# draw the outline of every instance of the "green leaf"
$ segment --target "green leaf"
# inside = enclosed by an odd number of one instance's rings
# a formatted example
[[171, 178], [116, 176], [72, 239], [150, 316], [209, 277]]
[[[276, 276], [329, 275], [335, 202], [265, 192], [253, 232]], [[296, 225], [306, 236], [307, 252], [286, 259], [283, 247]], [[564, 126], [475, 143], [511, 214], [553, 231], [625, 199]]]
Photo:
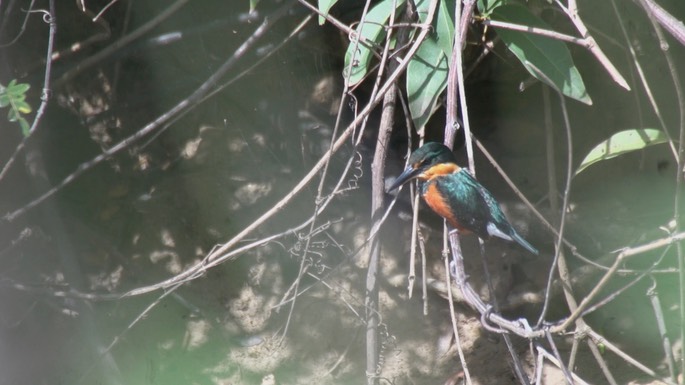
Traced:
[[[339, 0], [319, 0], [318, 3], [318, 8], [322, 15], [328, 15], [330, 8]], [[326, 19], [322, 16], [320, 15], [318, 19], [319, 19], [319, 25], [323, 25], [324, 24]]]
[[[449, 60], [451, 57], [451, 53], [453, 49], [455, 24], [454, 20], [455, 0], [440, 0], [436, 13], [435, 20], [436, 27], [435, 30], [438, 35], [431, 34], [429, 39], [436, 40], [438, 44]], [[425, 22], [425, 18], [427, 15], [423, 13], [419, 13], [422, 22]], [[428, 5], [429, 1], [424, 1], [420, 4], [424, 4]]]
[[[407, 69], [406, 84], [410, 111], [415, 126], [418, 130], [425, 125], [436, 108], [439, 97], [446, 87], [449, 67], [454, 36], [454, 17], [453, 13], [455, 2], [450, 0], [440, 2], [434, 22], [435, 32], [430, 34], [423, 42], [416, 54], [410, 61]], [[418, 14], [421, 22], [425, 24], [430, 0], [420, 0], [416, 4]]]
[[650, 146], [667, 142], [668, 138], [661, 130], [649, 128], [644, 129], [632, 129], [619, 132], [613, 135], [608, 139], [595, 146], [585, 157], [574, 174], [577, 175], [588, 167], [598, 162], [616, 157], [631, 152], [643, 149]]
[[16, 100], [14, 104], [14, 108], [19, 112], [23, 114], [27, 114], [31, 112], [32, 110], [29, 104], [23, 100]]
[[[392, 11], [392, 6], [395, 0], [383, 0], [371, 9], [367, 14], [364, 24], [357, 27], [357, 32], [361, 29], [361, 41], [365, 39], [379, 45], [383, 42], [385, 36], [384, 27]], [[345, 72], [344, 76], [348, 78], [349, 85], [354, 86], [363, 80], [367, 73], [373, 52], [369, 47], [364, 46], [361, 42], [358, 45], [354, 40], [349, 43], [345, 58]], [[397, 0], [397, 5], [398, 9], [404, 4], [404, 0]]]
[[14, 96], [24, 96], [26, 92], [30, 89], [30, 85], [25, 83], [15, 84], [10, 83], [10, 86], [7, 87], [6, 92]]
[[4, 93], [2, 94], [0, 94], [0, 108], [3, 108], [9, 105], [10, 103], [10, 96]]
[[[567, 96], [591, 106], [592, 101], [586, 90], [580, 74], [574, 64], [569, 51], [565, 44], [557, 40], [535, 34], [509, 30], [505, 28], [496, 28], [497, 34], [525, 67], [531, 75], [557, 89]], [[534, 15], [525, 7], [512, 4], [498, 6], [492, 13], [492, 19], [526, 26], [543, 28], [548, 30], [552, 30], [546, 23]]]
[[13, 122], [17, 121], [20, 117], [17, 111], [13, 109], [9, 109], [8, 114], [8, 121]]
[[250, 5], [249, 8], [249, 12], [252, 13], [256, 8], [260, 0], [251, 0], [249, 1]]
[[436, 42], [431, 40], [426, 40], [422, 44], [414, 58], [410, 62], [407, 69], [406, 80], [406, 84], [409, 103], [409, 107], [414, 124], [417, 130], [424, 126], [434, 111], [438, 98], [446, 86], [448, 74], [448, 61], [447, 57]]
[[488, 17], [491, 15], [495, 8], [507, 4], [509, 0], [478, 0], [476, 5], [479, 11], [483, 17]]
[[30, 126], [27, 120], [23, 118], [20, 118], [19, 121], [20, 126], [22, 130], [22, 133], [25, 137], [29, 135], [30, 131]]

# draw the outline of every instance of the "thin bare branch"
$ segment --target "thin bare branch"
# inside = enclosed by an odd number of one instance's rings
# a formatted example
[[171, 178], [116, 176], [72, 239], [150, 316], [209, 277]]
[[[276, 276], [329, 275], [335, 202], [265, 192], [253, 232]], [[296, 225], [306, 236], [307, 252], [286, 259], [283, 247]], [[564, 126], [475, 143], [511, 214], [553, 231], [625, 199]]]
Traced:
[[638, 0], [639, 3], [642, 4], [646, 11], [654, 17], [661, 26], [683, 45], [685, 45], [685, 26], [682, 21], [678, 20], [652, 0]]
[[[540, 346], [537, 346], [537, 351], [540, 356], [543, 357], [559, 368], [561, 369], [562, 365], [552, 354], [548, 352]], [[573, 379], [577, 385], [590, 385], [583, 380], [578, 376], [574, 373], [571, 373]]]
[[44, 20], [49, 24], [47, 53], [43, 87], [41, 95], [41, 103], [37, 111], [34, 119], [29, 130], [29, 133], [15, 149], [13, 153], [0, 172], [0, 181], [2, 181], [20, 153], [23, 151], [28, 141], [35, 132], [41, 121], [47, 107], [52, 91], [51, 85], [52, 71], [52, 62], [50, 59], [53, 53], [54, 45], [54, 39], [56, 34], [57, 24], [55, 19], [54, 12], [50, 12]]
[[169, 18], [186, 4], [190, 0], [178, 0], [167, 7], [155, 17], [137, 29], [128, 34], [101, 51], [91, 56], [80, 62], [78, 66], [71, 70], [66, 72], [62, 77], [55, 82], [55, 87], [59, 87], [87, 69], [102, 61], [121, 48], [131, 43], [144, 35]]
[[5, 215], [3, 220], [11, 222], [52, 196], [86, 172], [130, 146], [134, 143], [176, 118], [181, 113], [187, 109], [192, 107], [206, 96], [215, 87], [218, 82], [257, 41], [262, 36], [283, 16], [290, 7], [290, 3], [286, 3], [265, 20], [255, 31], [234, 53], [226, 62], [187, 98], [183, 100], [132, 135], [126, 138], [89, 161], [83, 163], [73, 172], [52, 188], [30, 202], [23, 207]]
[[627, 82], [601, 49], [592, 36], [579, 15], [576, 0], [568, 0], [568, 7], [563, 6], [559, 0], [556, 0], [557, 5], [565, 12], [583, 38], [587, 42], [589, 50], [602, 65], [616, 83], [617, 83], [623, 88], [627, 90], [631, 89]]
[[617, 271], [619, 266], [627, 259], [633, 256], [648, 252], [659, 248], [667, 246], [685, 239], [685, 232], [681, 232], [665, 238], [658, 239], [642, 245], [625, 249], [616, 257], [615, 261], [610, 268], [593, 288], [591, 292], [584, 298], [577, 308], [561, 325], [555, 326], [552, 329], [553, 332], [560, 332], [568, 328], [585, 310], [604, 287]]
[[591, 44], [585, 39], [576, 37], [551, 30], [538, 27], [523, 25], [489, 19], [487, 19], [482, 22], [483, 24], [498, 28], [503, 28], [516, 31], [525, 32], [542, 36], [579, 45], [589, 49]]

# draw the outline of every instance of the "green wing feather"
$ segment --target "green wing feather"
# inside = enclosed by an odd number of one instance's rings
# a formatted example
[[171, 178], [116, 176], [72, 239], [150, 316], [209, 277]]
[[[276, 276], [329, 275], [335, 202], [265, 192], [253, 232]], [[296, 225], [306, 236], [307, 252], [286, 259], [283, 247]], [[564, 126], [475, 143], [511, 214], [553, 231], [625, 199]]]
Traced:
[[[443, 197], [447, 198], [450, 206], [460, 226], [474, 233], [483, 239], [492, 236], [496, 236], [511, 241], [515, 241], [536, 255], [538, 251], [522, 238], [515, 230], [506, 217], [493, 195], [484, 187], [464, 168], [457, 172], [435, 178], [434, 182]], [[423, 184], [424, 190], [427, 184]]]

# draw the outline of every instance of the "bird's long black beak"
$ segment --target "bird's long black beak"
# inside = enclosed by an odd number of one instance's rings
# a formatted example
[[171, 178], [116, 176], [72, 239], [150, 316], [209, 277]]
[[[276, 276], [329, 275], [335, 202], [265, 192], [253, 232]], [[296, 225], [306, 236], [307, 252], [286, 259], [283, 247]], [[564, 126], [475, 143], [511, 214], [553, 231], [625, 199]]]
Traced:
[[408, 166], [395, 180], [392, 184], [387, 190], [387, 192], [391, 192], [410, 180], [415, 178], [423, 171], [419, 168], [415, 168], [411, 166]]

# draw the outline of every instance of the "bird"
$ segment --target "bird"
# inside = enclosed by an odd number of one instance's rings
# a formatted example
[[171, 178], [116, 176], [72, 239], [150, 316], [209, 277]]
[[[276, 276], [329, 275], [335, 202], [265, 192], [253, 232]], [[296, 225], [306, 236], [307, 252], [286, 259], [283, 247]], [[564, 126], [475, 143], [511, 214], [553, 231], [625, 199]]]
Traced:
[[517, 233], [503, 212], [499, 204], [492, 194], [472, 176], [468, 170], [458, 166], [454, 155], [448, 147], [438, 142], [428, 142], [413, 152], [408, 159], [408, 166], [397, 178], [388, 189], [388, 193], [417, 178], [420, 182], [420, 192], [423, 199], [434, 212], [446, 220], [451, 227], [463, 233], [473, 233], [484, 239], [495, 237], [514, 242], [537, 256], [538, 250]]

